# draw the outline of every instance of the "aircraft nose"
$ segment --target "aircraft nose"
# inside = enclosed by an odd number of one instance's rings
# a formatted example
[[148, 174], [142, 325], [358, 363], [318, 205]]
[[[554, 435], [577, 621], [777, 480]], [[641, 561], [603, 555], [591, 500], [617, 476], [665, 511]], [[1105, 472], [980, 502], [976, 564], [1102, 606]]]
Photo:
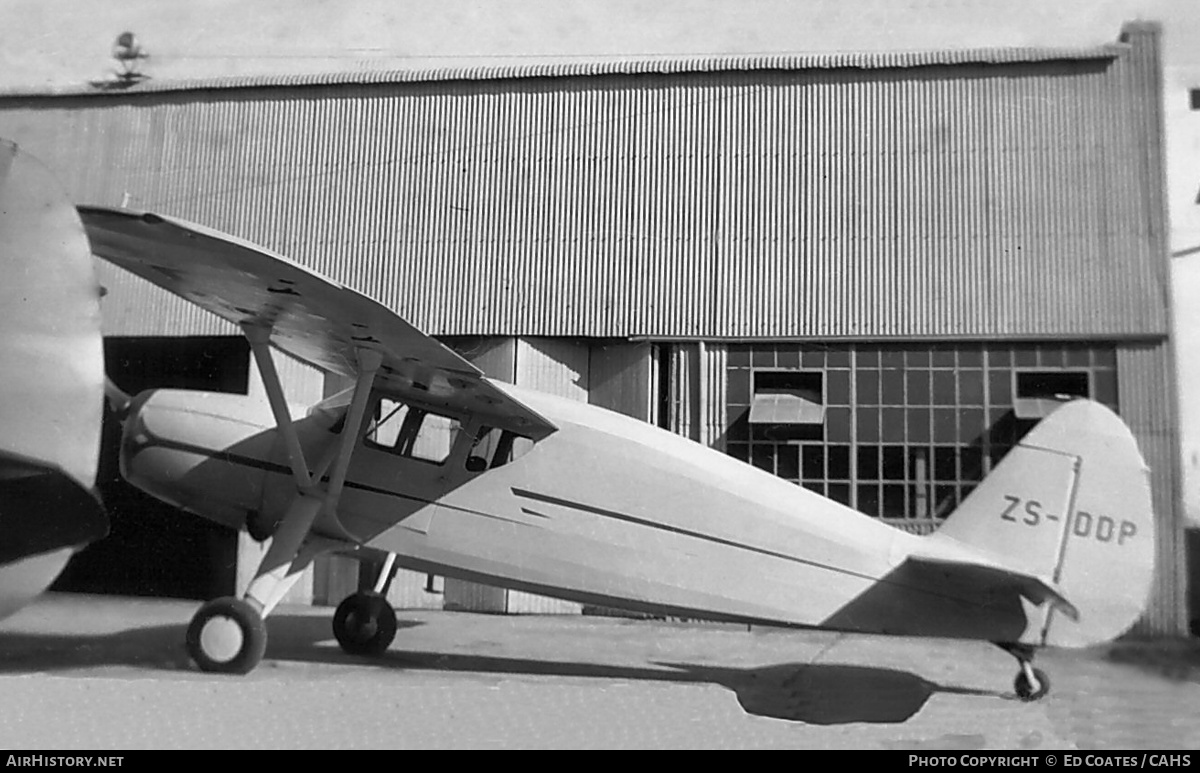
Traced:
[[119, 466], [122, 477], [137, 488], [178, 507], [185, 507], [188, 499], [186, 481], [195, 469], [207, 461], [212, 451], [194, 431], [199, 419], [195, 412], [180, 408], [166, 390], [150, 390], [138, 394], [128, 405], [122, 431]]
[[242, 526], [247, 512], [261, 508], [264, 474], [272, 468], [274, 443], [269, 408], [244, 395], [163, 389], [140, 393], [130, 403], [123, 428], [120, 451], [120, 474], [134, 486], [166, 502], [236, 528]]

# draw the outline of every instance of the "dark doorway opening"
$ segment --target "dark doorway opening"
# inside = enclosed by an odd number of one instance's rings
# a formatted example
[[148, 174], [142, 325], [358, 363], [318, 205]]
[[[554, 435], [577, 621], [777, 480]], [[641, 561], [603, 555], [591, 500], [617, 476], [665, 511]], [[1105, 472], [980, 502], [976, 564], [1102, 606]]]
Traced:
[[[62, 591], [204, 599], [233, 593], [236, 573], [237, 533], [161, 502], [126, 483], [119, 475], [118, 456], [121, 426], [112, 412], [105, 410], [97, 485], [111, 522], [110, 534], [74, 556], [51, 589]], [[239, 337], [139, 338], [115, 337], [104, 339], [107, 374], [119, 387], [132, 395], [147, 389], [168, 388], [241, 393], [248, 392], [250, 361], [248, 343]]]

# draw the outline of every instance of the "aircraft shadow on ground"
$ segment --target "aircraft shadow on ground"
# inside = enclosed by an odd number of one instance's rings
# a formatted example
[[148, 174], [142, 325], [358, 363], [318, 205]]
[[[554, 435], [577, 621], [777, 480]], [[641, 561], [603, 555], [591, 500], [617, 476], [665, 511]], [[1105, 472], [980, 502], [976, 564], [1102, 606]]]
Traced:
[[747, 714], [817, 725], [853, 723], [900, 723], [915, 715], [935, 692], [1006, 698], [1003, 693], [939, 685], [907, 672], [883, 668], [850, 665], [793, 663], [754, 668], [734, 668], [697, 664], [656, 662], [646, 667], [510, 658], [461, 654], [391, 650], [382, 661], [388, 667], [502, 674], [521, 674], [705, 684], [717, 684], [733, 692]]
[[406, 670], [422, 670], [500, 675], [504, 674], [705, 684], [715, 684], [732, 691], [747, 714], [817, 725], [853, 723], [902, 723], [917, 714], [933, 694], [941, 693], [1015, 699], [1012, 694], [937, 684], [908, 672], [884, 668], [832, 663], [792, 663], [753, 668], [732, 668], [705, 664], [653, 662], [643, 666], [410, 650], [395, 645], [383, 657], [363, 658], [348, 656], [335, 647], [313, 647], [313, 643], [330, 637], [327, 627], [320, 635], [285, 638], [286, 634], [272, 639], [279, 644], [268, 649], [268, 657], [311, 662], [343, 662]]
[[[407, 650], [395, 647], [380, 658], [352, 657], [328, 642], [332, 637], [328, 617], [280, 615], [271, 617], [267, 659], [328, 664], [351, 664], [407, 670], [569, 677], [720, 685], [734, 693], [744, 711], [753, 715], [817, 725], [853, 723], [901, 723], [918, 713], [933, 694], [942, 693], [1014, 698], [1004, 693], [936, 684], [911, 673], [894, 669], [831, 663], [794, 663], [752, 668], [732, 668], [704, 664], [655, 662], [642, 666]], [[158, 670], [193, 670], [183, 645], [184, 624], [138, 628], [97, 636], [50, 634], [0, 633], [0, 673], [63, 671], [87, 667], [124, 666]], [[419, 621], [399, 620], [400, 629], [424, 624]]]
[[936, 684], [909, 672], [883, 668], [833, 663], [789, 664], [749, 669], [722, 669], [684, 664], [663, 664], [693, 673], [707, 681], [723, 685], [734, 692], [743, 710], [753, 715], [820, 725], [855, 723], [902, 723], [918, 713], [933, 694], [944, 693], [998, 697], [1010, 697], [996, 692]]

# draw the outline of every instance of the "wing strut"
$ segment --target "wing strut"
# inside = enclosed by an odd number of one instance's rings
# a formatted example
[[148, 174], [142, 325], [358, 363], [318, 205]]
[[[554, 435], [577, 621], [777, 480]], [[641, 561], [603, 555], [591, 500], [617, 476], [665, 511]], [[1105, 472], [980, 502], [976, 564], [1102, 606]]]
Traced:
[[284, 441], [289, 464], [300, 491], [306, 491], [312, 486], [312, 480], [300, 441], [294, 428], [281, 383], [270, 352], [270, 329], [259, 325], [243, 324], [242, 330], [249, 343], [265, 387], [268, 399], [278, 428]]
[[336, 505], [343, 489], [353, 449], [361, 428], [370, 391], [382, 362], [382, 357], [379, 352], [368, 349], [357, 349], [359, 370], [346, 421], [341, 434], [338, 453], [333, 462], [325, 502], [328, 515], [336, 515]]
[[269, 331], [261, 327], [245, 326], [245, 331], [257, 361], [279, 430], [284, 441], [298, 491], [279, 525], [244, 598], [264, 617], [269, 614], [315, 556], [327, 546], [328, 541], [312, 538], [311, 529], [321, 514], [336, 517], [337, 507], [344, 485], [355, 443], [364, 418], [369, 395], [382, 360], [378, 352], [368, 349], [357, 349], [358, 371], [352, 399], [335, 456], [322, 460], [322, 468], [331, 467], [329, 482], [322, 488], [323, 468], [315, 479], [310, 472], [284, 398], [282, 387], [269, 350]]

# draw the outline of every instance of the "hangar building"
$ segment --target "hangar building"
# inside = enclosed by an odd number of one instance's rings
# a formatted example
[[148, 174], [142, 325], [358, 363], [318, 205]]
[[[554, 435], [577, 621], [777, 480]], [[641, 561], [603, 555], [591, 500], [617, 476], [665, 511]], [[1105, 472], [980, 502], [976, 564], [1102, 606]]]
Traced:
[[[1159, 572], [1142, 633], [1177, 634], [1185, 630], [1185, 587], [1170, 302], [1158, 27], [1134, 22], [1110, 43], [1093, 47], [763, 56], [227, 79], [0, 95], [0, 133], [46, 161], [80, 203], [129, 206], [185, 218], [267, 246], [373, 296], [499, 377], [606, 406], [660, 424], [907, 530], [931, 531], [1062, 394], [1090, 395], [1116, 409], [1131, 424], [1149, 464], [1159, 528]], [[225, 324], [106, 265], [102, 271], [110, 372], [128, 390], [156, 384], [257, 390], [247, 349]], [[217, 595], [248, 569], [253, 548], [108, 485], [129, 545], [98, 546], [63, 578], [77, 587], [124, 581], [126, 592]], [[571, 608], [519, 594], [417, 577], [398, 601], [499, 610]], [[336, 603], [345, 567], [331, 560], [318, 566], [311, 593]], [[337, 386], [291, 363], [294, 399], [308, 401]]]

